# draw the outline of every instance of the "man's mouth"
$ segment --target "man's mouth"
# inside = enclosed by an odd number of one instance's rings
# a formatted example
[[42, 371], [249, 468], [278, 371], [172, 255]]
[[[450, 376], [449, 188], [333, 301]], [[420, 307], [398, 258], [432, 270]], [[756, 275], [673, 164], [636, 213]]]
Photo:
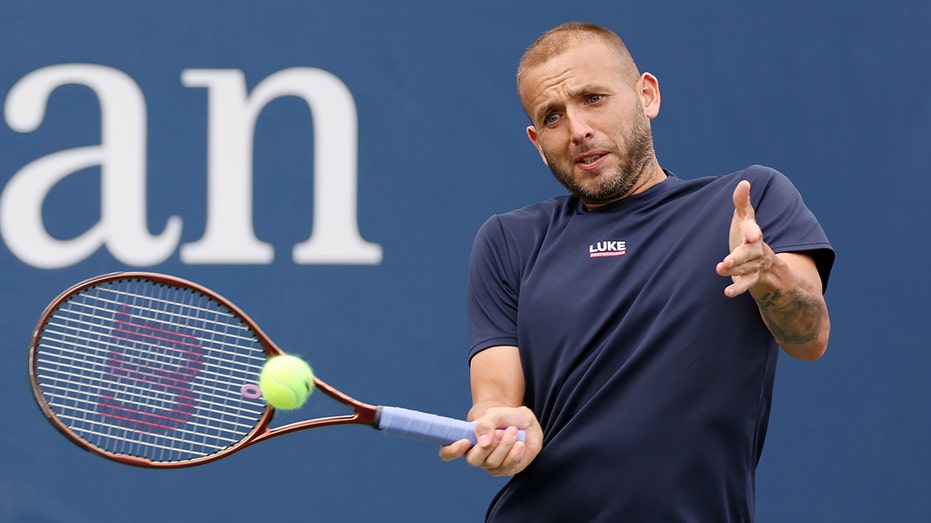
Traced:
[[578, 162], [579, 163], [587, 165], [593, 163], [602, 157], [603, 155], [599, 154], [595, 154], [593, 155], [587, 156], [580, 159]]
[[601, 160], [607, 156], [607, 152], [603, 153], [593, 152], [584, 155], [576, 158], [576, 164], [585, 169], [593, 168], [600, 164], [600, 160]]

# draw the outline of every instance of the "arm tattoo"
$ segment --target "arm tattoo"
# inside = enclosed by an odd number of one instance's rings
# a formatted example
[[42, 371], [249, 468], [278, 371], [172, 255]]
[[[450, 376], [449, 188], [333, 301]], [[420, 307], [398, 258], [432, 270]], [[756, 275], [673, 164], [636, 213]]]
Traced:
[[791, 290], [784, 294], [780, 289], [776, 289], [755, 300], [767, 325], [774, 336], [781, 344], [802, 344], [817, 338], [821, 330], [823, 314], [823, 307], [820, 301], [797, 290]]

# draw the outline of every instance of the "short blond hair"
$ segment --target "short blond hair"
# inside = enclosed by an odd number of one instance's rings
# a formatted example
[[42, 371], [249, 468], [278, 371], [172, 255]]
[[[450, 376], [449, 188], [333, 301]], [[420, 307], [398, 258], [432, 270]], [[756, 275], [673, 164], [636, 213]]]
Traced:
[[617, 34], [606, 28], [596, 24], [581, 22], [568, 22], [551, 29], [539, 37], [525, 52], [520, 61], [517, 72], [517, 81], [519, 86], [521, 77], [528, 69], [542, 64], [554, 57], [581, 44], [593, 41], [601, 41], [616, 51], [622, 68], [635, 78], [639, 76], [639, 71], [626, 45]]

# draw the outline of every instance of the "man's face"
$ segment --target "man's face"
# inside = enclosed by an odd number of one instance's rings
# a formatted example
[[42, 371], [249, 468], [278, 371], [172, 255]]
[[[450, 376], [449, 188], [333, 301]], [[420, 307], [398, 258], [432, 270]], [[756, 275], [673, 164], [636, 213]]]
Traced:
[[[580, 45], [526, 71], [521, 77], [519, 91], [525, 109], [533, 125], [527, 128], [528, 135], [555, 176], [567, 189], [587, 203], [597, 205], [617, 200], [637, 191], [637, 183], [654, 159], [652, 139], [648, 117], [655, 117], [659, 104], [658, 88], [652, 75], [636, 76], [635, 72], [623, 70], [615, 51], [601, 42], [593, 41]], [[644, 95], [644, 81], [648, 88], [656, 88], [655, 109], [648, 93]], [[649, 104], [650, 114], [645, 113], [644, 103]]]

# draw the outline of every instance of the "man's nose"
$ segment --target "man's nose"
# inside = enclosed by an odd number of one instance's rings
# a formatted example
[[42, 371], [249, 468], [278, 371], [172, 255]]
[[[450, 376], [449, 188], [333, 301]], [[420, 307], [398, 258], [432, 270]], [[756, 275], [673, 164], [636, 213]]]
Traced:
[[593, 135], [593, 130], [587, 119], [584, 115], [577, 111], [567, 111], [565, 116], [570, 130], [570, 138], [573, 143], [579, 144], [591, 139]]

